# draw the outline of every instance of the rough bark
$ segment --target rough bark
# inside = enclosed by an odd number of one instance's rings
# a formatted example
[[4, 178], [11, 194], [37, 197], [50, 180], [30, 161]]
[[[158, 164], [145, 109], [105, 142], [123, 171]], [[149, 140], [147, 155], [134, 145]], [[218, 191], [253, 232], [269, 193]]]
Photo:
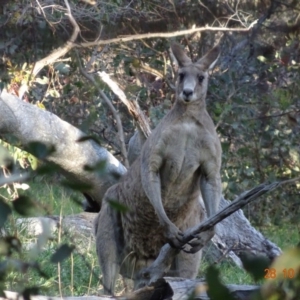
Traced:
[[[92, 140], [88, 140], [80, 143], [75, 142], [84, 135], [81, 131], [59, 118], [55, 115], [30, 104], [22, 101], [18, 97], [6, 93], [2, 93], [0, 99], [0, 138], [7, 139], [13, 134], [21, 143], [23, 148], [33, 141], [38, 141], [55, 146], [56, 151], [48, 156], [47, 161], [53, 163], [58, 166], [69, 180], [81, 183], [91, 183], [93, 188], [88, 192], [99, 205], [103, 196], [108, 187], [115, 183], [126, 171], [125, 167], [105, 149], [101, 147]], [[265, 238], [256, 230], [252, 226], [240, 210], [217, 225], [217, 233], [212, 242], [214, 250], [209, 246], [206, 257], [209, 257], [211, 253], [215, 254], [213, 260], [218, 260], [225, 256], [232, 257], [235, 262], [240, 265], [237, 255], [241, 249], [247, 249], [255, 252], [264, 254], [272, 259], [282, 251], [274, 244]], [[84, 165], [92, 165], [104, 159], [107, 163], [106, 168], [101, 177], [94, 173], [88, 172], [84, 170]], [[221, 208], [224, 208], [228, 203], [225, 199], [221, 198]]]

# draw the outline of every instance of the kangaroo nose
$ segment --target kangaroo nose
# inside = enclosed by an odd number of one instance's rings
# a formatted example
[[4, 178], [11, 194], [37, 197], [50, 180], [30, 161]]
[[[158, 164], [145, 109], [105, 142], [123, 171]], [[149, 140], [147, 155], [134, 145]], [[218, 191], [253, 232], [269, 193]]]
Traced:
[[193, 94], [193, 90], [189, 89], [184, 89], [183, 91], [183, 95], [187, 98], [188, 98]]

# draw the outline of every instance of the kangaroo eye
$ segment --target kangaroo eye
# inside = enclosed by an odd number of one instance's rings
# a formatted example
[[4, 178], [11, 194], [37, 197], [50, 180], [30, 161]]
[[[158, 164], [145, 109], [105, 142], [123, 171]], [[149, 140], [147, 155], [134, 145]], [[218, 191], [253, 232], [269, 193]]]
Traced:
[[180, 73], [178, 74], [179, 78], [179, 81], [183, 81], [185, 74], [186, 73]]
[[202, 83], [203, 79], [204, 81], [204, 76], [202, 75], [198, 75], [198, 79], [199, 83]]

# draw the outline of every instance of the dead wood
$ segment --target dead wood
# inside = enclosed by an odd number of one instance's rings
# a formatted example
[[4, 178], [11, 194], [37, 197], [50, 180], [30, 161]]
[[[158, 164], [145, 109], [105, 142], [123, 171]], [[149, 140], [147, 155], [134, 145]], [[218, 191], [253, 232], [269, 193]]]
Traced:
[[[38, 141], [47, 145], [53, 145], [56, 151], [52, 153], [46, 158], [46, 161], [58, 167], [68, 180], [81, 184], [90, 185], [91, 187], [88, 191], [89, 195], [100, 205], [103, 196], [108, 188], [118, 181], [119, 178], [126, 172], [126, 168], [111, 154], [105, 149], [92, 140], [88, 140], [84, 142], [78, 142], [79, 139], [85, 136], [83, 132], [70, 124], [64, 121], [54, 114], [30, 104], [22, 101], [17, 97], [3, 91], [0, 97], [0, 138], [4, 140], [11, 140], [12, 135], [16, 138], [15, 142], [21, 143], [20, 148], [25, 149], [31, 142]], [[85, 166], [93, 166], [101, 161], [106, 161], [106, 168], [101, 178], [94, 173], [86, 171]]]
[[98, 74], [103, 82], [105, 82], [110, 88], [113, 92], [122, 102], [127, 108], [130, 114], [133, 118], [137, 124], [139, 128], [145, 137], [147, 138], [150, 136], [151, 132], [150, 126], [146, 118], [137, 101], [129, 101], [126, 96], [125, 94], [120, 88], [116, 82], [112, 80], [106, 72], [102, 71], [103, 72], [98, 72]]
[[[262, 195], [268, 192], [273, 190], [283, 184], [288, 183], [294, 182], [295, 180], [299, 180], [299, 178], [292, 181], [288, 180], [280, 182], [276, 182], [269, 184], [263, 184], [241, 194], [236, 200], [232, 202], [225, 208], [220, 211], [215, 215], [197, 226], [186, 232], [183, 239], [185, 243], [192, 241], [197, 235], [204, 231], [208, 230], [221, 221], [233, 213], [255, 200]], [[164, 274], [170, 265], [170, 263], [179, 251], [173, 248], [167, 244], [165, 244], [162, 249], [158, 257], [150, 267], [143, 270], [140, 274], [141, 280], [149, 280], [150, 283], [155, 281], [164, 276]]]
[[123, 127], [122, 122], [120, 116], [114, 106], [110, 100], [96, 82], [95, 79], [92, 74], [89, 74], [83, 67], [80, 60], [78, 52], [76, 52], [80, 70], [83, 76], [87, 78], [95, 87], [97, 89], [100, 96], [105, 102], [111, 111], [115, 119], [117, 124], [118, 136], [119, 138], [121, 151], [124, 159], [124, 163], [126, 168], [130, 167], [129, 166], [127, 151], [126, 149], [125, 142]]
[[[210, 299], [207, 294], [207, 286], [204, 280], [198, 279], [199, 280], [194, 280], [172, 277], [166, 277], [159, 280], [150, 286], [145, 287], [127, 295], [120, 297], [96, 296], [65, 297], [35, 296], [30, 296], [30, 300], [47, 300], [50, 298], [54, 300], [110, 300], [175, 300], [187, 300], [192, 293], [194, 295], [193, 299], [204, 300], [208, 300]], [[257, 292], [259, 288], [258, 286], [246, 285], [233, 285], [231, 284], [226, 286], [237, 300], [245, 300], [250, 299], [250, 296]], [[0, 300], [8, 299], [13, 300], [24, 300], [22, 296], [15, 292], [5, 291], [6, 298], [0, 297]]]
[[50, 54], [46, 57], [36, 62], [33, 69], [32, 73], [34, 77], [46, 66], [55, 62], [59, 58], [63, 56], [71, 50], [77, 38], [80, 31], [79, 27], [72, 14], [70, 6], [67, 0], [65, 0], [65, 3], [67, 7], [67, 15], [73, 27], [73, 32], [70, 38], [63, 46], [56, 49]]
[[[62, 300], [60, 299], [67, 300], [113, 300], [117, 298], [114, 298], [106, 296], [84, 296], [76, 297], [72, 296], [68, 297], [57, 297], [49, 296], [35, 295], [31, 295], [29, 299], [34, 300], [50, 300], [48, 299], [57, 300]], [[0, 300], [7, 300], [5, 299], [14, 300], [25, 300], [25, 298], [21, 295], [15, 292], [8, 291], [4, 291], [5, 297], [0, 297]]]

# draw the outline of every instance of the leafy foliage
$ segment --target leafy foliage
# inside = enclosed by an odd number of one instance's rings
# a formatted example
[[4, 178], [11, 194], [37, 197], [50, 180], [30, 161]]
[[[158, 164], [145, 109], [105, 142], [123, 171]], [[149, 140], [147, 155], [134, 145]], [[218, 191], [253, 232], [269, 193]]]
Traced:
[[2, 200], [0, 198], [0, 228], [3, 227], [3, 226], [7, 220], [9, 215], [10, 215], [12, 211], [9, 205]]
[[262, 288], [261, 292], [263, 299], [272, 300], [295, 300], [299, 297], [300, 289], [300, 247], [295, 247], [297, 248], [292, 248], [284, 252], [281, 256], [277, 258], [271, 266], [270, 269], [274, 272], [275, 276], [269, 278]]
[[259, 256], [247, 253], [243, 253], [243, 255], [241, 255], [241, 259], [245, 270], [252, 275], [255, 281], [258, 281], [264, 278], [265, 274], [265, 270], [269, 268], [270, 264], [270, 260], [267, 257]]
[[118, 201], [110, 199], [111, 200], [108, 200], [109, 205], [115, 210], [118, 212], [124, 213], [128, 211], [129, 211], [130, 208], [123, 204], [118, 202]]
[[234, 298], [230, 293], [230, 292], [227, 287], [223, 284], [221, 282], [219, 278], [219, 273], [217, 269], [212, 266], [208, 268], [206, 275], [206, 279], [208, 286], [208, 296], [212, 299], [219, 300], [223, 299], [234, 300]]
[[71, 246], [64, 244], [60, 246], [51, 257], [51, 259], [50, 259], [52, 263], [59, 263], [68, 258], [71, 254], [74, 249], [74, 246]]
[[37, 213], [38, 213], [36, 205], [34, 201], [32, 201], [32, 199], [26, 196], [21, 195], [12, 202], [14, 210], [18, 213], [23, 216], [31, 216], [35, 214], [38, 215]]

